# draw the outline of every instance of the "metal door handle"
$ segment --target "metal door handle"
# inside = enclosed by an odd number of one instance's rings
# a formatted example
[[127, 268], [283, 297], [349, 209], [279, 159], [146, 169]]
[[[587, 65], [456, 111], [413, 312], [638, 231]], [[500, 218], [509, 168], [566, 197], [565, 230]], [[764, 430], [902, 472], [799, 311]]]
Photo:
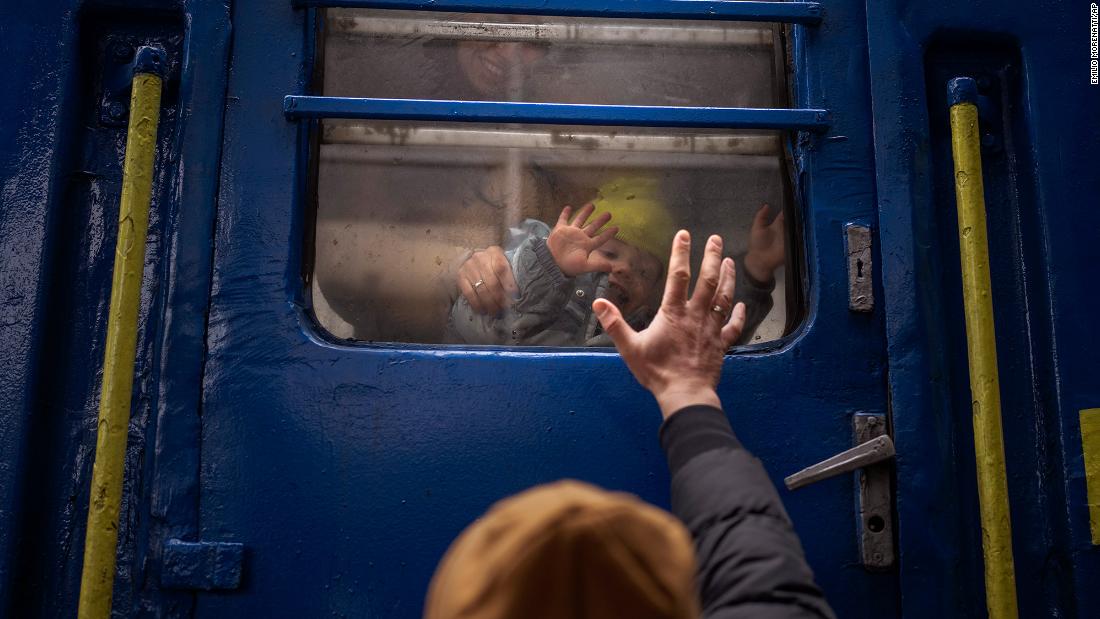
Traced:
[[890, 568], [894, 564], [896, 556], [893, 534], [893, 494], [889, 465], [880, 464], [895, 456], [895, 447], [887, 432], [886, 416], [882, 414], [858, 412], [852, 416], [854, 447], [793, 474], [784, 480], [787, 488], [793, 490], [821, 480], [858, 470], [858, 485], [857, 541], [863, 566], [871, 570], [882, 570]]
[[784, 483], [789, 490], [794, 490], [818, 481], [856, 470], [892, 458], [895, 454], [895, 448], [892, 440], [889, 436], [884, 434], [806, 468], [785, 478]]

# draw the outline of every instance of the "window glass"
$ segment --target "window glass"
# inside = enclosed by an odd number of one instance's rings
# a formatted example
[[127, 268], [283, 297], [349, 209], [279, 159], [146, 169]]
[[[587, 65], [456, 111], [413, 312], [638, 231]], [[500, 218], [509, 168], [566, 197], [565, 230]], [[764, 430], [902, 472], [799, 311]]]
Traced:
[[782, 90], [776, 76], [777, 29], [769, 24], [488, 15], [349, 9], [329, 9], [325, 23], [324, 90], [328, 96], [687, 106], [782, 107]]
[[[797, 309], [786, 302], [792, 207], [784, 154], [785, 135], [779, 132], [461, 123], [408, 123], [332, 120], [320, 123], [312, 293], [317, 322], [336, 337], [368, 341], [472, 345], [605, 346], [610, 344], [591, 314], [591, 301], [602, 296], [613, 300], [638, 328], [647, 324], [659, 302], [672, 235], [681, 227], [693, 232], [696, 265], [707, 234], [720, 233], [739, 270], [738, 299], [747, 304], [750, 325], [742, 344], [779, 338]], [[659, 79], [650, 83], [645, 69], [665, 62], [660, 53], [646, 53], [643, 59], [616, 56], [623, 47], [668, 47], [678, 54], [684, 41], [697, 57], [759, 54], [727, 45], [719, 30], [704, 30], [711, 43], [698, 43], [695, 23], [644, 24], [650, 31], [597, 30], [600, 41], [580, 44], [568, 38], [609, 20], [561, 20], [508, 17], [511, 26], [529, 26], [526, 37], [563, 37], [562, 62], [538, 68], [532, 83], [556, 82], [562, 97], [520, 91], [519, 99], [613, 103], [671, 104], [674, 91]], [[397, 12], [330, 11], [325, 47], [324, 95], [430, 98], [424, 78], [411, 77], [438, 34], [449, 49], [495, 29], [470, 27], [484, 16], [430, 16]], [[776, 101], [768, 71], [755, 82], [717, 76], [715, 62], [710, 76], [684, 89], [681, 104], [764, 105]], [[552, 232], [565, 206], [575, 214], [590, 202], [619, 232], [594, 248], [591, 243], [578, 264], [569, 231]], [[609, 48], [623, 65], [614, 80], [631, 86], [623, 90], [600, 88], [614, 72], [603, 55]], [[553, 56], [559, 41], [554, 39], [525, 71]], [[368, 34], [354, 30], [372, 15], [391, 20], [373, 24]], [[501, 264], [517, 285], [515, 295], [504, 289]], [[768, 44], [766, 65], [777, 63], [775, 47]], [[392, 39], [404, 39], [409, 58], [402, 55]], [[466, 98], [455, 91], [439, 97]]]

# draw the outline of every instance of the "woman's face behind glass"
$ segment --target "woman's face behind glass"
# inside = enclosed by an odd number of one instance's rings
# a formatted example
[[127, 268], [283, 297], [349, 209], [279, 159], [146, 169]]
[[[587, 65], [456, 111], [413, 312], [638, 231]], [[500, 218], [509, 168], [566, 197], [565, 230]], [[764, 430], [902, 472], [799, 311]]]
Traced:
[[476, 91], [484, 98], [500, 98], [507, 99], [512, 86], [518, 89], [528, 68], [543, 58], [548, 50], [543, 46], [525, 43], [470, 40], [459, 42], [457, 46], [458, 63], [465, 77]]

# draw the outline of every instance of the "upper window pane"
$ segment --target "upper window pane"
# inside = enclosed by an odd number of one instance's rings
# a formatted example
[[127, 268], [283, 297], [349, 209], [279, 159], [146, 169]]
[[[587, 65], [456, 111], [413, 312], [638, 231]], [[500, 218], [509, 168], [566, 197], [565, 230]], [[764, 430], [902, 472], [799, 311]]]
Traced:
[[[659, 304], [672, 235], [681, 227], [693, 232], [696, 265], [707, 234], [720, 233], [739, 273], [737, 300], [746, 302], [749, 326], [741, 343], [763, 342], [782, 336], [800, 313], [798, 279], [789, 267], [800, 251], [791, 232], [797, 211], [792, 201], [782, 132], [505, 124], [329, 120], [319, 123], [316, 169], [317, 205], [312, 286], [314, 311], [321, 326], [337, 337], [369, 341], [472, 345], [609, 346], [590, 310], [593, 299], [605, 297], [616, 303], [636, 329], [649, 324]], [[776, 30], [769, 25], [671, 21], [549, 18], [331, 9], [325, 21], [323, 95], [338, 96], [612, 104], [764, 107], [780, 105], [787, 96], [775, 69], [784, 65]], [[588, 203], [595, 209], [593, 227], [577, 226], [589, 239], [615, 227], [578, 260], [557, 222], [567, 205], [574, 215]], [[515, 291], [503, 290], [503, 280], [515, 280]]]
[[776, 78], [777, 27], [769, 24], [699, 21], [602, 19], [346, 9], [328, 9], [324, 49], [324, 93], [329, 96], [684, 106], [783, 107], [781, 81]]

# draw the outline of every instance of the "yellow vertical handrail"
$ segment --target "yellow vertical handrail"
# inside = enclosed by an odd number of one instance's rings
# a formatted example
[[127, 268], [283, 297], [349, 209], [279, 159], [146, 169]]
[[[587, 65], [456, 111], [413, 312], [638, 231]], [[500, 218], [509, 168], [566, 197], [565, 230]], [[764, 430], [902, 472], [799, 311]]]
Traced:
[[103, 619], [110, 616], [116, 561], [116, 553], [125, 456], [135, 365], [139, 302], [141, 290], [163, 76], [164, 52], [157, 48], [141, 47], [135, 57], [119, 213], [119, 219], [99, 408], [95, 457], [92, 475], [78, 613], [80, 619]]
[[986, 221], [979, 134], [976, 86], [972, 78], [954, 78], [949, 84], [950, 119], [954, 165], [964, 302], [973, 415], [974, 437], [985, 577], [987, 611], [990, 619], [1017, 619], [1018, 612], [1002, 425]]

